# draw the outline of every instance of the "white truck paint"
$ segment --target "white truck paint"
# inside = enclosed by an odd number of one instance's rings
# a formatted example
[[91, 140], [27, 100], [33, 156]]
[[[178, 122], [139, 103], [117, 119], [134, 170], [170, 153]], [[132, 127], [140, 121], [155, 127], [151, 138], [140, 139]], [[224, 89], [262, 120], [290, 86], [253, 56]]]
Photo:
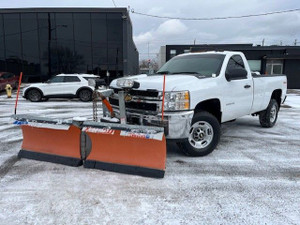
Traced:
[[[166, 82], [165, 89], [166, 93], [180, 91], [189, 91], [189, 108], [184, 110], [172, 111], [165, 110], [166, 122], [166, 137], [170, 139], [179, 139], [188, 140], [192, 138], [191, 130], [196, 114], [200, 112], [205, 111], [217, 118], [220, 123], [228, 122], [242, 116], [252, 114], [260, 115], [261, 120], [266, 117], [266, 112], [273, 112], [275, 121], [269, 127], [275, 124], [280, 105], [286, 97], [287, 85], [286, 75], [262, 75], [252, 74], [244, 54], [240, 52], [233, 52], [225, 51], [223, 52], [189, 53], [176, 56], [164, 65], [159, 71], [162, 74], [148, 75], [140, 75], [127, 77], [134, 80], [140, 84], [139, 88], [132, 94], [132, 100], [127, 103], [127, 114], [128, 118], [135, 117], [140, 118], [134, 122], [142, 123], [146, 122], [153, 125], [158, 125], [161, 118], [161, 95], [163, 88], [163, 74], [166, 73]], [[213, 73], [209, 74], [209, 69], [204, 71], [204, 75], [198, 71], [190, 71], [192, 67], [197, 68], [194, 64], [203, 60], [216, 57], [220, 62], [220, 67], [216, 75]], [[155, 112], [151, 111], [138, 109], [138, 104], [146, 104], [150, 102], [157, 104], [158, 109]], [[152, 99], [148, 97], [135, 95], [138, 91], [146, 92], [156, 91], [159, 93], [157, 98]], [[240, 72], [245, 75], [230, 80], [229, 73], [235, 73]], [[270, 107], [272, 97], [277, 101], [277, 109], [272, 111]], [[119, 89], [116, 79], [109, 85], [115, 90]], [[190, 63], [191, 67], [186, 67], [189, 71], [184, 71], [180, 72], [180, 65], [184, 66]], [[203, 65], [212, 68], [215, 66], [209, 64], [214, 62], [210, 59]], [[205, 131], [209, 133], [211, 128], [209, 126], [199, 125]], [[118, 106], [112, 97], [111, 102], [115, 110], [118, 111]], [[194, 145], [195, 154], [191, 150], [188, 154], [199, 155], [206, 155], [204, 154], [197, 154], [197, 150]], [[207, 154], [214, 149], [207, 151], [207, 146], [198, 151], [203, 151]], [[162, 71], [166, 68], [172, 71]], [[195, 60], [198, 56], [199, 61]]]

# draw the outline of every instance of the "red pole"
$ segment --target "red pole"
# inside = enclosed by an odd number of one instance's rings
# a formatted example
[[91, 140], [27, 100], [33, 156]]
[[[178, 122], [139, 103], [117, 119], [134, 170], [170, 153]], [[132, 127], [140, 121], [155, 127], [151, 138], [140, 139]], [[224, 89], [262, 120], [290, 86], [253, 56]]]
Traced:
[[164, 119], [164, 106], [165, 92], [165, 74], [163, 77], [163, 91], [162, 106], [162, 122]]
[[14, 113], [16, 114], [18, 100], [20, 89], [21, 84], [22, 80], [22, 76], [23, 74], [21, 71], [19, 79], [19, 83], [18, 87], [16, 100], [15, 105], [15, 109]]

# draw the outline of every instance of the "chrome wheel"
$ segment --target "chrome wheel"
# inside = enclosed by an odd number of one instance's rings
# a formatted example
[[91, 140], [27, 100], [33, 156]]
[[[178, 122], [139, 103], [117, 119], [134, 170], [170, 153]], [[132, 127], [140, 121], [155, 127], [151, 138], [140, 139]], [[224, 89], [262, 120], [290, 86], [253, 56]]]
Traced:
[[198, 149], [202, 149], [206, 147], [212, 142], [214, 133], [213, 130], [212, 126], [207, 122], [205, 121], [199, 121], [195, 123], [194, 123], [191, 128], [189, 134], [188, 140], [191, 145], [195, 148]]
[[274, 105], [271, 107], [270, 114], [270, 122], [273, 123], [274, 123], [274, 122], [276, 119], [277, 114], [277, 110], [276, 105]]

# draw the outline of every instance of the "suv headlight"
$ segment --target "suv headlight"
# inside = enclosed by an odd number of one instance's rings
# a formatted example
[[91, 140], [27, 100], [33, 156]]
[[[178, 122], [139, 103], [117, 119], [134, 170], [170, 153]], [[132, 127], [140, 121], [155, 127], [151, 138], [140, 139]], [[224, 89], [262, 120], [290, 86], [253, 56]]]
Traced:
[[165, 92], [164, 107], [164, 111], [170, 111], [185, 110], [189, 110], [190, 108], [190, 98], [189, 91], [182, 91], [178, 92]]

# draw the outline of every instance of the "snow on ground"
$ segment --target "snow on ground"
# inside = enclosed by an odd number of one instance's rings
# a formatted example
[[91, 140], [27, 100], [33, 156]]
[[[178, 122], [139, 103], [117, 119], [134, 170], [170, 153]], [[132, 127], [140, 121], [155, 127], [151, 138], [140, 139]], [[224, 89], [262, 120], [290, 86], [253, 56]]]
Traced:
[[[50, 163], [16, 158], [21, 145], [22, 135], [19, 127], [13, 125], [10, 116], [14, 110], [14, 99], [7, 99], [4, 94], [0, 95], [0, 224], [189, 224], [300, 224], [300, 124], [300, 91], [293, 91], [288, 97], [280, 112], [276, 126], [270, 129], [260, 128], [257, 117], [246, 116], [233, 122], [222, 125], [222, 135], [219, 147], [211, 154], [201, 159], [183, 156], [175, 144], [169, 142], [165, 179], [155, 179], [82, 168], [76, 168]], [[18, 113], [28, 113], [55, 118], [70, 118], [77, 116], [92, 117], [91, 103], [83, 103], [76, 100], [50, 100], [46, 102], [32, 103], [21, 98], [18, 107]]]

